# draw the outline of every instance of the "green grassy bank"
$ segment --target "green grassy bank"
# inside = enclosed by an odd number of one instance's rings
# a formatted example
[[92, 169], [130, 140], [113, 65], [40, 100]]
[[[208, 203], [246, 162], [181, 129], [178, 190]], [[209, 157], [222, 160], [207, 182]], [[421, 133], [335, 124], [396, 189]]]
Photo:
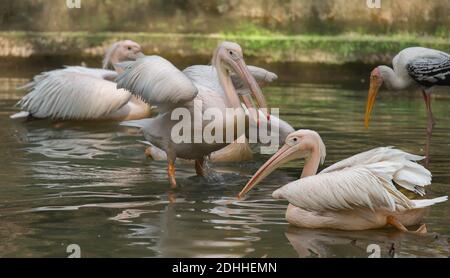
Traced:
[[0, 32], [0, 58], [26, 58], [36, 56], [69, 56], [94, 57], [102, 55], [106, 46], [115, 41], [125, 39], [134, 40], [141, 44], [147, 54], [172, 55], [184, 57], [191, 57], [196, 56], [209, 57], [218, 42], [225, 40], [235, 41], [242, 45], [246, 56], [250, 56], [268, 62], [291, 62], [337, 64], [352, 63], [390, 63], [393, 55], [403, 48], [411, 46], [422, 46], [440, 49], [444, 51], [450, 52], [450, 41], [444, 38], [430, 37], [420, 37], [413, 35], [405, 35], [382, 36], [354, 34], [346, 34], [333, 36], [305, 35], [289, 36], [269, 33], [265, 34], [236, 34], [238, 33], [201, 35], [193, 34], [134, 33], [119, 33], [55, 32]]

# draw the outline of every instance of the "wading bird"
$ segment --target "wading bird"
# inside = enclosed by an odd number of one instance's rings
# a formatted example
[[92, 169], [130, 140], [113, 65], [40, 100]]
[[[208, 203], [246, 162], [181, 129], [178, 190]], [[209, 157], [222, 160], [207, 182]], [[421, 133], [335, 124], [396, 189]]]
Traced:
[[[212, 153], [208, 156], [208, 161], [215, 163], [223, 163], [240, 162], [251, 161], [253, 158], [253, 151], [251, 147], [246, 138], [240, 138], [246, 142], [242, 143], [238, 143], [239, 139], [219, 150]], [[286, 137], [295, 130], [290, 124], [272, 115], [271, 115], [269, 123], [271, 127], [277, 125], [279, 129], [278, 134], [278, 139], [280, 144], [284, 144]], [[166, 153], [162, 150], [154, 146], [148, 142], [141, 142], [149, 146], [145, 151], [146, 156], [156, 161], [166, 161], [167, 157]]]
[[[55, 120], [128, 120], [145, 118], [150, 115], [150, 107], [145, 103], [124, 90], [116, 88], [116, 83], [112, 81], [121, 69], [114, 67], [116, 63], [133, 60], [143, 56], [140, 45], [130, 40], [125, 40], [113, 44], [107, 51], [103, 63], [103, 69], [89, 68], [78, 66], [73, 66], [42, 73], [34, 77], [33, 81], [23, 86], [29, 92], [17, 104], [23, 111], [11, 116], [11, 118], [26, 118], [30, 116], [36, 118], [49, 118]], [[108, 70], [112, 65], [116, 71]]]
[[[447, 196], [432, 199], [410, 200], [396, 188], [395, 184], [403, 188], [422, 196], [425, 194], [424, 186], [431, 184], [431, 173], [422, 166], [414, 162], [424, 158], [388, 147], [377, 148], [358, 154], [334, 164], [317, 174], [316, 173], [320, 163], [324, 161], [326, 153], [325, 145], [317, 132], [309, 130], [299, 130], [289, 135], [284, 146], [261, 167], [237, 196], [241, 198], [258, 183], [282, 164], [295, 159], [305, 158], [306, 160], [300, 179], [290, 183], [274, 191], [272, 196], [277, 199], [286, 199], [290, 202], [286, 214], [287, 221], [295, 226], [307, 228], [328, 228], [344, 230], [361, 230], [381, 228], [389, 224], [402, 231], [409, 231], [406, 227], [419, 224], [423, 218], [427, 207], [447, 200]], [[426, 232], [426, 226], [422, 225], [416, 232]]]
[[426, 163], [428, 166], [429, 158], [429, 142], [435, 122], [432, 112], [431, 105], [431, 88], [434, 86], [450, 86], [450, 55], [441, 51], [427, 48], [417, 47], [411, 47], [403, 50], [396, 55], [393, 60], [393, 69], [387, 66], [378, 66], [371, 72], [370, 81], [370, 85], [365, 115], [365, 123], [366, 129], [369, 125], [370, 115], [374, 105], [378, 91], [384, 83], [389, 90], [402, 90], [414, 88], [420, 88], [426, 105], [427, 117], [427, 135], [426, 158]]
[[[219, 150], [212, 153], [208, 158], [211, 162], [224, 163], [250, 161], [253, 157], [253, 152], [246, 138], [241, 138], [236, 141]], [[194, 65], [183, 70], [183, 73], [195, 82], [216, 91], [221, 91], [222, 89], [218, 80], [217, 72], [212, 66], [200, 65]], [[261, 68], [249, 65], [248, 69], [258, 83], [260, 87], [273, 82], [278, 78], [276, 74]], [[295, 131], [291, 125], [284, 121], [272, 115], [271, 116], [270, 126], [278, 125], [279, 142], [284, 143], [286, 136]], [[167, 154], [162, 150], [154, 146], [148, 142], [143, 142], [150, 146], [145, 151], [146, 156], [157, 161], [167, 161]], [[235, 74], [231, 72], [230, 76], [238, 94], [242, 96], [250, 95], [250, 92], [242, 80]], [[238, 141], [246, 141], [243, 143], [238, 143]]]
[[[179, 158], [195, 160], [196, 174], [204, 176], [204, 160], [207, 155], [224, 147], [231, 142], [205, 142], [201, 137], [199, 143], [194, 136], [198, 130], [202, 131], [210, 122], [202, 119], [203, 112], [211, 108], [220, 111], [225, 117], [223, 121], [223, 135], [228, 130], [235, 130], [237, 118], [245, 119], [245, 112], [241, 105], [240, 97], [233, 84], [230, 73], [234, 71], [248, 87], [250, 92], [255, 99], [258, 108], [267, 108], [266, 102], [258, 84], [250, 72], [244, 60], [242, 50], [238, 44], [230, 42], [223, 42], [217, 48], [214, 53], [212, 64], [217, 74], [217, 86], [204, 86], [202, 82], [190, 78], [190, 76], [180, 71], [167, 60], [158, 56], [149, 56], [139, 59], [135, 62], [125, 62], [121, 65], [125, 70], [117, 78], [118, 88], [124, 88], [148, 103], [158, 106], [160, 114], [155, 118], [126, 122], [122, 125], [141, 128], [146, 139], [152, 144], [166, 152], [168, 163], [168, 175], [171, 186], [176, 188], [175, 169], [175, 160]], [[174, 111], [187, 111], [190, 116], [187, 122], [192, 130], [189, 134], [178, 135], [176, 139], [172, 137], [172, 130], [175, 125], [180, 124], [178, 119], [173, 119]], [[234, 108], [235, 114], [229, 116], [226, 108]], [[244, 102], [247, 107], [254, 109], [252, 102]], [[234, 139], [243, 135], [236, 131]], [[183, 136], [187, 136], [186, 140], [177, 141]], [[201, 117], [196, 117], [197, 113]]]

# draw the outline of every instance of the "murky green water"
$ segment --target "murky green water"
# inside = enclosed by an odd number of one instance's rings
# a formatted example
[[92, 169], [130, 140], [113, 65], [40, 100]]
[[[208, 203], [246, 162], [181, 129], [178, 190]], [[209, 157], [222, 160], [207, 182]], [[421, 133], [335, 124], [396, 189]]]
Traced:
[[[144, 147], [136, 141], [142, 138], [113, 123], [74, 123], [58, 125], [49, 121], [14, 122], [7, 117], [14, 111], [13, 105], [24, 93], [13, 90], [15, 86], [27, 80], [22, 78], [0, 78], [0, 257], [67, 257], [66, 249], [69, 244], [79, 244], [82, 257], [359, 257], [368, 257], [366, 249], [369, 244], [379, 244], [383, 256], [389, 256], [389, 251], [401, 257], [429, 256], [434, 257], [448, 256], [447, 237], [450, 233], [450, 202], [433, 207], [425, 220], [431, 233], [426, 236], [400, 234], [391, 229], [356, 232], [299, 229], [289, 226], [283, 218], [287, 202], [273, 200], [270, 193], [277, 187], [298, 178], [302, 162], [293, 162], [271, 175], [243, 201], [236, 201], [234, 197], [250, 177], [268, 157], [259, 155], [255, 162], [212, 166], [217, 173], [209, 179], [194, 177], [193, 166], [178, 165], [180, 189], [169, 190], [164, 163], [148, 161], [143, 154]], [[421, 93], [382, 93], [375, 108], [370, 130], [364, 130], [362, 120], [366, 96], [366, 90], [352, 90], [331, 86], [289, 84], [282, 87], [272, 87], [265, 90], [269, 103], [274, 107], [280, 106], [281, 116], [298, 128], [309, 128], [319, 131], [328, 149], [326, 165], [373, 147], [391, 145], [399, 147], [406, 151], [422, 154], [425, 141], [425, 114]], [[435, 94], [433, 106], [438, 121], [431, 144], [433, 185], [427, 190], [432, 197], [450, 193], [450, 94], [445, 90]]]

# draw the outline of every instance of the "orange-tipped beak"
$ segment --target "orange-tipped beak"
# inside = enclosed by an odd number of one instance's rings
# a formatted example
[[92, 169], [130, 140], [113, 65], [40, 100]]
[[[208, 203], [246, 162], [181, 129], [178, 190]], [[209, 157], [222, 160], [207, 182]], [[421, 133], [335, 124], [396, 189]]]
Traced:
[[283, 147], [279, 149], [277, 153], [276, 153], [257, 171], [246, 185], [237, 196], [239, 199], [241, 198], [262, 180], [283, 164], [293, 159], [292, 155], [297, 151], [294, 148], [288, 145], [284, 145]]
[[366, 128], [370, 127], [369, 126], [370, 117], [373, 107], [375, 103], [378, 92], [381, 85], [380, 83], [375, 80], [371, 79], [368, 95], [368, 98], [366, 108], [364, 123]]

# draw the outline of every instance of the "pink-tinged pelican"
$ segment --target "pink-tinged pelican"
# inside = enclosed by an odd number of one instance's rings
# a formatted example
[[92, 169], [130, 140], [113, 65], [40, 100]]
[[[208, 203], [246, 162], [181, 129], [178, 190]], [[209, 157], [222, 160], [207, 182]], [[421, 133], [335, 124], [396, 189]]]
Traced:
[[[116, 88], [116, 83], [112, 81], [121, 69], [113, 66], [119, 62], [133, 60], [143, 56], [140, 45], [130, 40], [115, 42], [107, 51], [103, 63], [103, 69], [89, 68], [78, 66], [73, 66], [42, 73], [34, 77], [32, 82], [21, 87], [28, 90], [28, 94], [23, 97], [17, 104], [23, 111], [11, 116], [11, 118], [24, 118], [28, 117], [41, 118], [49, 118], [55, 120], [128, 120], [144, 118], [150, 116], [150, 107], [145, 103], [124, 90]], [[117, 71], [107, 70], [112, 66]]]
[[376, 67], [371, 73], [370, 80], [370, 85], [365, 115], [365, 126], [368, 127], [371, 113], [380, 87], [384, 84], [390, 90], [402, 90], [414, 88], [420, 88], [426, 105], [427, 117], [427, 134], [426, 163], [428, 166], [429, 158], [429, 141], [435, 121], [432, 113], [431, 104], [431, 88], [435, 86], [450, 86], [450, 55], [441, 51], [427, 48], [417, 47], [411, 47], [403, 50], [396, 55], [393, 60], [393, 68], [384, 65]]
[[[324, 162], [326, 152], [325, 145], [317, 132], [309, 130], [299, 130], [289, 135], [284, 146], [261, 167], [238, 195], [240, 199], [259, 182], [282, 164], [295, 159], [305, 158], [306, 162], [299, 180], [290, 183], [273, 192], [272, 196], [277, 199], [285, 199], [290, 202], [286, 214], [287, 221], [295, 226], [307, 228], [328, 228], [344, 230], [361, 230], [381, 228], [389, 224], [402, 231], [409, 231], [406, 227], [421, 223], [427, 207], [447, 200], [447, 196], [432, 199], [410, 200], [396, 188], [395, 184], [421, 196], [425, 194], [424, 187], [431, 183], [431, 173], [422, 166], [414, 162], [424, 158], [389, 147], [377, 148], [358, 154], [334, 164], [317, 174], [319, 164]], [[426, 232], [426, 226], [422, 225], [417, 232]]]
[[[236, 141], [219, 150], [212, 153], [208, 157], [208, 161], [215, 163], [221, 163], [242, 162], [249, 161], [253, 160], [253, 151], [251, 147], [246, 138], [241, 138], [245, 140], [245, 143], [239, 143]], [[284, 144], [286, 137], [295, 130], [290, 124], [272, 115], [271, 114], [270, 121], [270, 125], [278, 125], [279, 129], [278, 137], [281, 144]], [[141, 142], [149, 146], [145, 149], [145, 155], [151, 159], [157, 161], [166, 161], [167, 157], [166, 153], [162, 150], [154, 146], [148, 142]], [[189, 161], [182, 161], [187, 163]]]
[[[178, 108], [185, 108], [191, 116], [189, 120], [192, 127], [202, 129], [211, 121], [205, 121], [200, 117], [195, 117], [196, 113], [202, 115], [202, 112], [210, 108], [219, 109], [225, 117], [227, 108], [235, 108], [236, 114], [232, 117], [245, 117], [245, 112], [241, 105], [240, 97], [233, 84], [230, 72], [234, 72], [246, 84], [258, 107], [267, 108], [266, 102], [257, 82], [249, 70], [244, 60], [242, 50], [238, 44], [230, 42], [222, 42], [215, 51], [212, 62], [217, 78], [214, 84], [207, 86], [202, 82], [180, 71], [167, 60], [158, 56], [150, 56], [139, 59], [135, 62], [126, 62], [121, 65], [125, 71], [117, 77], [118, 87], [126, 89], [143, 100], [159, 107], [160, 113], [156, 118], [124, 122], [125, 126], [137, 127], [141, 129], [147, 141], [165, 152], [168, 160], [168, 175], [171, 186], [176, 188], [175, 169], [175, 160], [178, 158], [195, 160], [195, 168], [198, 175], [204, 176], [204, 160], [209, 154], [226, 146], [227, 142], [220, 143], [216, 142], [208, 143], [203, 141], [195, 143], [194, 132], [188, 135], [188, 142], [175, 142], [171, 135], [172, 129], [180, 120], [171, 120], [173, 109]], [[228, 130], [234, 130], [234, 122], [228, 118], [224, 118], [223, 135]], [[244, 101], [245, 105], [249, 108], [253, 108], [252, 104]], [[244, 134], [235, 134], [235, 139], [239, 137]], [[246, 95], [247, 100], [251, 97]]]
[[[243, 138], [239, 139], [244, 139], [245, 143], [240, 143], [234, 142], [219, 150], [212, 153], [208, 156], [208, 160], [214, 163], [224, 163], [249, 161], [253, 159], [253, 152], [247, 140]], [[195, 82], [216, 91], [222, 90], [218, 81], [217, 71], [212, 66], [200, 65], [194, 65], [183, 70], [183, 73]], [[261, 68], [249, 65], [248, 69], [261, 87], [273, 82], [278, 78], [276, 74]], [[279, 141], [283, 144], [286, 137], [295, 130], [293, 128], [290, 124], [272, 115], [271, 117], [270, 125], [276, 124], [279, 128]], [[162, 150], [154, 146], [148, 142], [143, 142], [150, 146], [145, 151], [146, 156], [154, 160], [161, 161], [167, 161], [167, 154]], [[230, 74], [234, 86], [239, 95], [249, 95], [250, 93], [248, 89], [240, 78], [236, 74], [232, 73]]]

